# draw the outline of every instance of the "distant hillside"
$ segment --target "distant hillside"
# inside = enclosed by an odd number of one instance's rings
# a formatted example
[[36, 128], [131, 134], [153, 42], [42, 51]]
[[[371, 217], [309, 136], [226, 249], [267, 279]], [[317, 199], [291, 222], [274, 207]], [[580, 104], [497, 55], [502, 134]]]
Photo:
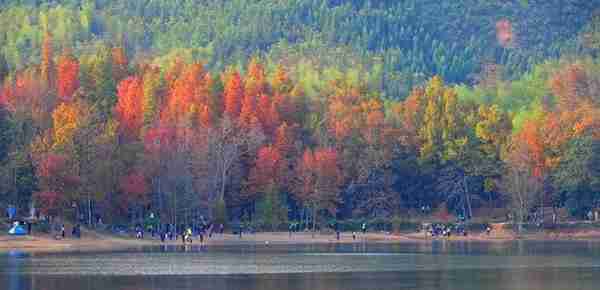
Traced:
[[138, 53], [167, 54], [175, 49], [192, 57], [208, 60], [210, 69], [217, 70], [229, 64], [245, 64], [251, 55], [264, 53], [277, 62], [282, 58], [307, 59], [328, 65], [353, 66], [359, 63], [365, 66], [381, 65], [388, 81], [382, 85], [389, 96], [405, 96], [411, 84], [421, 83], [431, 75], [438, 74], [451, 82], [472, 82], [485, 62], [504, 64], [507, 78], [524, 71], [541, 60], [567, 54], [581, 53], [582, 49], [574, 39], [600, 5], [600, 0], [538, 0], [534, 1], [456, 0], [288, 0], [243, 0], [225, 1], [203, 0], [68, 0], [62, 1], [0, 0], [0, 50], [5, 56], [11, 68], [20, 68], [31, 62], [40, 62], [38, 53], [44, 30], [49, 30], [57, 45], [67, 45], [81, 51], [99, 39], [124, 45], [131, 56]]

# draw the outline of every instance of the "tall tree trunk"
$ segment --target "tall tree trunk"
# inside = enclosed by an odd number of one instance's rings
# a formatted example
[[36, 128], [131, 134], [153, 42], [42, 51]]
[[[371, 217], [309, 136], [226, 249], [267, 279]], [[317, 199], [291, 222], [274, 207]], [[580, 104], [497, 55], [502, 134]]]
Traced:
[[92, 214], [91, 197], [91, 193], [88, 192], [88, 226], [91, 226], [92, 224]]
[[465, 198], [467, 205], [468, 215], [468, 219], [471, 219], [473, 215], [472, 213], [472, 209], [471, 205], [469, 192], [467, 180], [467, 177], [466, 174], [463, 178], [463, 182]]
[[313, 202], [313, 217], [312, 234], [314, 238], [316, 230], [317, 213], [317, 208], [315, 204]]

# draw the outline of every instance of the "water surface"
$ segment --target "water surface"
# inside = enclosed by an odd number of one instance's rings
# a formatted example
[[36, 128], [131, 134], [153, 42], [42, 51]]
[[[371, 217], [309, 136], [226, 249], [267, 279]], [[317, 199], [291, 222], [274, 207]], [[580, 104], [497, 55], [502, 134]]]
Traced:
[[314, 245], [238, 245], [207, 247], [148, 247], [112, 252], [32, 254], [24, 252], [13, 252], [0, 256], [0, 289], [15, 290], [103, 290], [107, 289], [124, 290], [260, 289], [269, 290], [304, 289], [326, 290], [391, 289], [574, 289], [596, 289], [600, 283], [600, 243], [578, 241], [552, 242], [521, 241], [505, 243], [461, 242], [436, 241], [431, 243]]

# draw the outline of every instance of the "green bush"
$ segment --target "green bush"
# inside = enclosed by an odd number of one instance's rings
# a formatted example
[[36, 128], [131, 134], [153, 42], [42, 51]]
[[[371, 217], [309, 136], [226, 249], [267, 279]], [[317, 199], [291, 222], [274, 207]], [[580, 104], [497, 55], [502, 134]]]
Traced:
[[271, 231], [281, 230], [282, 225], [287, 224], [288, 214], [288, 209], [286, 206], [285, 202], [282, 201], [282, 196], [275, 190], [271, 189], [266, 193], [264, 198], [260, 202], [257, 207], [258, 215], [262, 221], [260, 229], [262, 230]]

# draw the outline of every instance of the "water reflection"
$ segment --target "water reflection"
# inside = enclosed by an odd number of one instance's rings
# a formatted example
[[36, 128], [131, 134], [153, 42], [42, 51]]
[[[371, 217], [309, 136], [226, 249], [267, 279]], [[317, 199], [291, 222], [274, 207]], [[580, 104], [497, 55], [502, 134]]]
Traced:
[[[14, 273], [18, 273], [22, 266], [25, 257], [28, 255], [24, 252], [16, 250], [12, 250], [8, 252], [6, 266], [10, 271]], [[7, 282], [8, 286], [8, 290], [18, 290], [22, 289], [21, 280], [19, 276], [15, 274], [8, 276], [8, 280]]]
[[0, 257], [0, 289], [15, 290], [96, 290], [105, 289], [128, 290], [264, 289], [269, 290], [302, 289], [328, 290], [397, 289], [571, 289], [591, 289], [600, 283], [600, 244], [595, 242], [531, 242], [519, 241], [511, 243], [459, 243], [444, 241], [436, 241], [429, 243], [403, 244], [347, 244], [280, 246], [248, 245], [227, 247], [177, 246], [148, 247], [113, 253], [30, 254], [15, 252]]

